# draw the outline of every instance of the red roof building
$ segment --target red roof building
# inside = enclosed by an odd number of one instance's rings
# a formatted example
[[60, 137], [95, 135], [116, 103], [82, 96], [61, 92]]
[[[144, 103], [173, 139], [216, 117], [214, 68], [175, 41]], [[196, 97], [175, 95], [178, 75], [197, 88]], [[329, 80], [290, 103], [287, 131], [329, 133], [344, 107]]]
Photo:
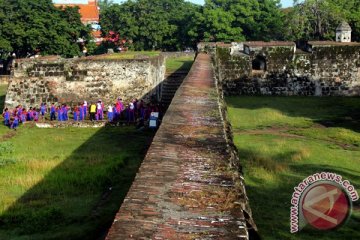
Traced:
[[81, 20], [83, 24], [88, 25], [88, 24], [92, 25], [93, 29], [92, 36], [93, 34], [96, 44], [100, 44], [102, 41], [99, 23], [99, 17], [100, 13], [99, 9], [98, 2], [97, 0], [53, 0], [55, 6], [58, 7], [75, 7], [75, 6], [79, 7], [79, 12], [81, 16]]

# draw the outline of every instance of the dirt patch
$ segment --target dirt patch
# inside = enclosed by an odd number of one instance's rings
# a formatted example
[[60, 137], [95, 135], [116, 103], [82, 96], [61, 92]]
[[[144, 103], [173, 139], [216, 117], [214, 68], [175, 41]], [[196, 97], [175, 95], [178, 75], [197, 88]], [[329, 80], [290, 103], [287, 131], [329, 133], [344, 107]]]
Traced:
[[0, 141], [5, 141], [10, 139], [15, 136], [17, 132], [14, 130], [8, 130], [10, 131], [1, 136]]
[[292, 138], [306, 139], [306, 137], [304, 136], [293, 134], [286, 132], [290, 130], [290, 128], [288, 128], [282, 127], [284, 128], [277, 127], [273, 127], [271, 128], [262, 129], [248, 130], [234, 130], [234, 133], [237, 134], [259, 135], [265, 135], [263, 134], [279, 136], [285, 137]]
[[227, 191], [221, 188], [214, 187], [210, 189], [203, 189], [196, 191], [192, 191], [184, 197], [178, 197], [176, 200], [177, 203], [182, 206], [186, 206], [188, 208], [194, 208], [205, 209], [209, 207], [209, 206], [218, 210], [223, 211], [229, 211], [234, 208], [234, 204], [238, 198], [236, 191], [231, 188]]

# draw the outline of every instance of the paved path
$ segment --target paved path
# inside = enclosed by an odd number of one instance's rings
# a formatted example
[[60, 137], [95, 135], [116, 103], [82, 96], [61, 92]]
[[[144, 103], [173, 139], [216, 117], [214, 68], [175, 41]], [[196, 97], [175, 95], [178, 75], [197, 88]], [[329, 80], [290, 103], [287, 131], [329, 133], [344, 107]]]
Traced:
[[170, 106], [136, 177], [121, 207], [107, 236], [106, 240], [143, 239], [237, 239], [247, 239], [248, 234], [240, 202], [241, 194], [235, 186], [232, 173], [228, 171], [228, 154], [223, 125], [220, 114], [212, 69], [209, 55], [199, 54], [189, 74], [177, 92]]

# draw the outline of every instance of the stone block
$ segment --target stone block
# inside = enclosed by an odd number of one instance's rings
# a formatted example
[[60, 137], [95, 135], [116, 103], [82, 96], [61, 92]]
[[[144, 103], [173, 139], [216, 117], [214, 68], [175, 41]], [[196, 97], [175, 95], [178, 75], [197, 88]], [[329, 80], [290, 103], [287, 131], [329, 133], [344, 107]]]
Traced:
[[[157, 84], [163, 81], [164, 77], [164, 59], [159, 57], [159, 61], [152, 62], [150, 58], [143, 61], [131, 60], [122, 61], [86, 60], [61, 60], [62, 63], [50, 60], [35, 64], [30, 62], [20, 66], [17, 73], [18, 78], [12, 79], [9, 87], [8, 96], [14, 98], [12, 102], [23, 102], [30, 101], [30, 98], [44, 98], [43, 101], [55, 101], [60, 100], [63, 102], [81, 99], [91, 99], [96, 92], [97, 98], [106, 99], [109, 103], [115, 101], [115, 97], [127, 95], [128, 99], [144, 97], [150, 89], [155, 88]], [[23, 77], [20, 73], [20, 69], [27, 71], [33, 76], [30, 78]], [[20, 90], [16, 90], [11, 86], [16, 86], [17, 81], [22, 82]], [[142, 79], [136, 85], [138, 78]], [[26, 69], [34, 69], [31, 71]]]

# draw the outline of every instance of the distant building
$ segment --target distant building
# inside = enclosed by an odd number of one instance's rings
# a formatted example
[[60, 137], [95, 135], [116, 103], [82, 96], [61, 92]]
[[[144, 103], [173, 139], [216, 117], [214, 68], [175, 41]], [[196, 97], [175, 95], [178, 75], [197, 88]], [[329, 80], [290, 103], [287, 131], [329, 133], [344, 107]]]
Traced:
[[97, 0], [53, 0], [54, 5], [57, 7], [65, 7], [67, 6], [71, 7], [75, 7], [75, 6], [79, 7], [79, 12], [81, 16], [81, 20], [83, 24], [87, 25], [91, 25], [92, 29], [93, 29], [92, 34], [96, 43], [96, 44], [100, 44], [102, 41], [100, 27], [99, 22], [100, 17], [98, 2]]
[[344, 21], [337, 27], [336, 32], [336, 41], [339, 42], [351, 42], [351, 34], [352, 30], [350, 26], [347, 22]]

